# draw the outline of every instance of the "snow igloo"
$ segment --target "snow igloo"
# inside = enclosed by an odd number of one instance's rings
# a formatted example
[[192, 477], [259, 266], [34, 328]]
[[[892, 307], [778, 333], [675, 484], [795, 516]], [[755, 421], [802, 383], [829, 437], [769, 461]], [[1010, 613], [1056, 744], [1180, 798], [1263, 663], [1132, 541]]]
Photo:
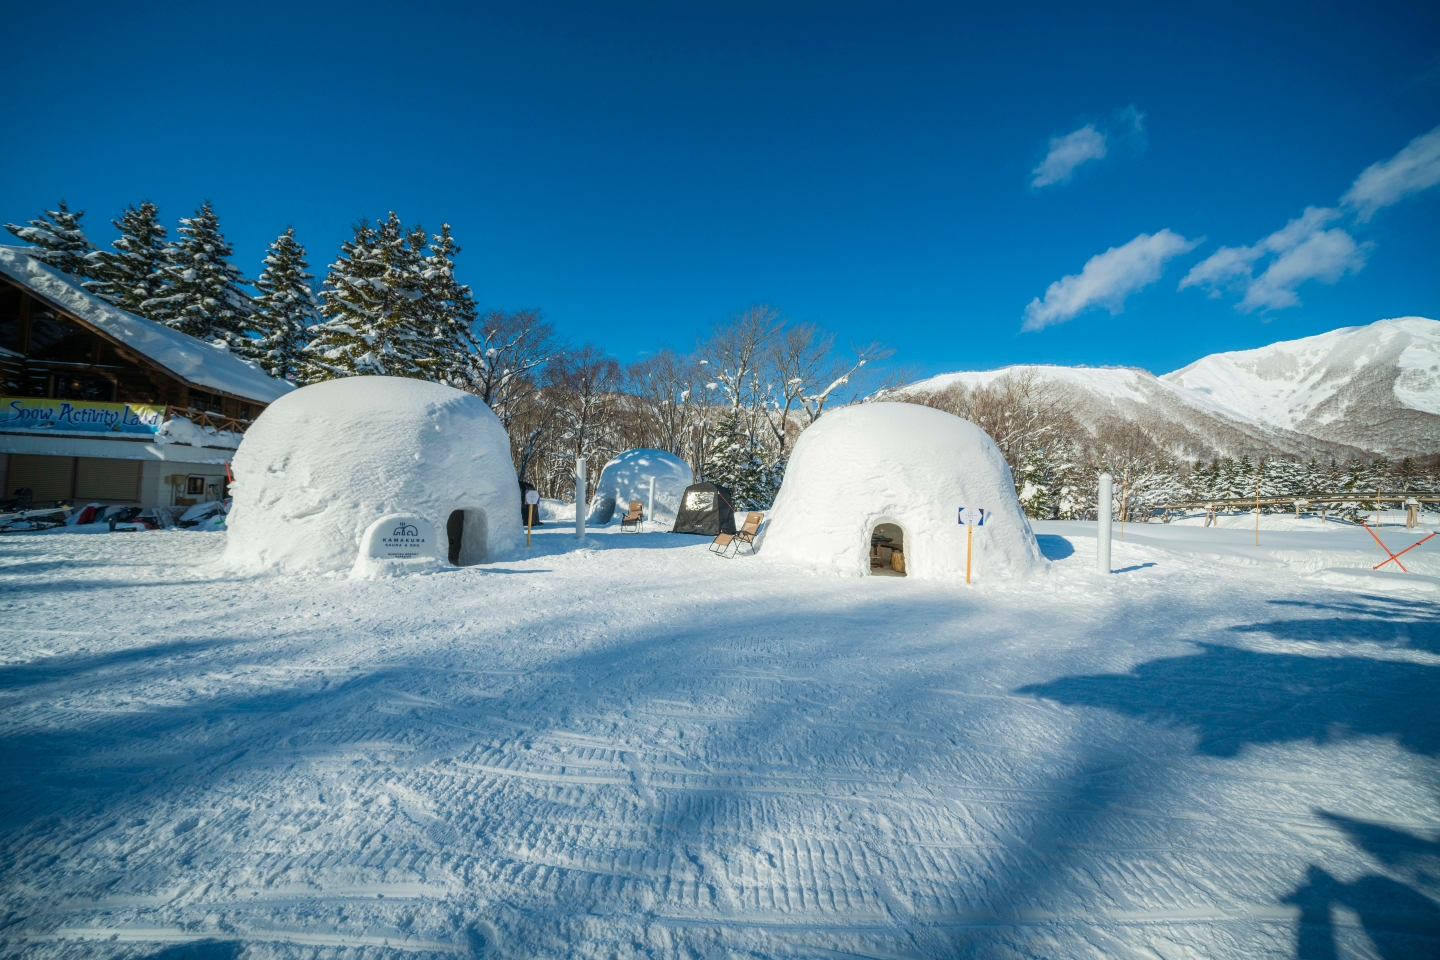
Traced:
[[[631, 501], [645, 503], [645, 518], [668, 526], [674, 524], [685, 489], [693, 482], [693, 472], [684, 460], [674, 454], [656, 449], [639, 448], [626, 451], [611, 459], [603, 468], [594, 490], [597, 503], [604, 498], [613, 497], [615, 501], [615, 516], [623, 516]], [[650, 504], [650, 482], [653, 478], [655, 503]]]
[[462, 566], [499, 559], [522, 544], [520, 497], [506, 433], [496, 416], [480, 398], [441, 384], [407, 378], [367, 376], [337, 379], [298, 389], [271, 404], [248, 430], [233, 460], [234, 483], [225, 561], [235, 569], [332, 571], [354, 566], [367, 530], [382, 517], [397, 514], [421, 516], [434, 526], [440, 559]]
[[880, 573], [936, 580], [965, 580], [967, 529], [958, 522], [960, 507], [985, 508], [985, 522], [973, 532], [972, 580], [1025, 576], [1045, 565], [1028, 520], [1019, 506], [1009, 466], [991, 437], [970, 422], [936, 409], [905, 403], [869, 403], [829, 413], [799, 436], [761, 542], [761, 556], [781, 558], [857, 576]]

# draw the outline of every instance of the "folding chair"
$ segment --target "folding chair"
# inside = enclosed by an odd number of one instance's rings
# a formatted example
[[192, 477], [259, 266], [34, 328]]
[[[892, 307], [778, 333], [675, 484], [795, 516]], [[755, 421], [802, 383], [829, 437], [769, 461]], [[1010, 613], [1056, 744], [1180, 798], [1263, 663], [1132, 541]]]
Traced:
[[710, 545], [710, 551], [728, 559], [735, 557], [741, 544], [748, 544], [753, 555], [754, 549], [754, 540], [763, 517], [762, 513], [750, 513], [741, 529], [736, 534], [720, 533]]
[[748, 545], [753, 555], [754, 551], [754, 541], [763, 518], [763, 513], [752, 512], [747, 515], [745, 523], [735, 535], [735, 539], [740, 543]]
[[628, 528], [633, 532], [641, 532], [643, 523], [643, 503], [639, 501], [630, 501], [628, 513], [621, 520], [621, 530], [625, 533]]
[[735, 556], [740, 542], [737, 535], [721, 532], [709, 546], [711, 552], [728, 559]]

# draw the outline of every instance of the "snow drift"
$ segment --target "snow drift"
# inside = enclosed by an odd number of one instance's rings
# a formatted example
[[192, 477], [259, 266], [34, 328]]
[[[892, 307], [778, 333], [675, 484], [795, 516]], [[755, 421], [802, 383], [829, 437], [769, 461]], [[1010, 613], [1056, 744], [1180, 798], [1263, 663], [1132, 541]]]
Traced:
[[878, 524], [896, 524], [903, 530], [906, 574], [923, 579], [964, 580], [966, 560], [966, 531], [958, 522], [959, 507], [985, 507], [986, 525], [975, 530], [972, 577], [979, 579], [1028, 575], [1045, 565], [1030, 526], [1018, 504], [1011, 473], [1001, 453], [990, 437], [972, 423], [935, 409], [904, 403], [872, 403], [831, 412], [802, 434], [795, 447], [761, 544], [761, 555], [810, 564], [858, 576], [869, 573], [870, 535]]
[[[645, 514], [646, 520], [673, 526], [685, 490], [693, 481], [693, 472], [684, 460], [668, 452], [654, 449], [639, 448], [622, 452], [605, 465], [596, 486], [596, 499], [613, 496], [616, 503], [616, 515], [622, 517], [630, 501], [640, 501], [646, 505]], [[654, 478], [655, 504], [650, 504], [650, 478]]]
[[428, 518], [437, 531], [445, 531], [454, 511], [464, 511], [461, 565], [497, 559], [520, 546], [521, 536], [519, 490], [504, 429], [485, 403], [475, 396], [438, 384], [406, 378], [351, 377], [305, 387], [279, 399], [264, 411], [247, 433], [233, 463], [235, 478], [225, 561], [235, 568], [330, 571], [354, 565], [364, 533], [378, 518], [395, 512]]

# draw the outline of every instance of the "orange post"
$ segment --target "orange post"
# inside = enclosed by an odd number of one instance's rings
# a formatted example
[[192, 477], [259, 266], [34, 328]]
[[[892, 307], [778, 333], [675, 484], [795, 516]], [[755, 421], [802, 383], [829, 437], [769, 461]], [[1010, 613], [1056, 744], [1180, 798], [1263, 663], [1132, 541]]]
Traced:
[[967, 525], [967, 552], [966, 581], [967, 585], [971, 583], [971, 552], [973, 533], [973, 525]]

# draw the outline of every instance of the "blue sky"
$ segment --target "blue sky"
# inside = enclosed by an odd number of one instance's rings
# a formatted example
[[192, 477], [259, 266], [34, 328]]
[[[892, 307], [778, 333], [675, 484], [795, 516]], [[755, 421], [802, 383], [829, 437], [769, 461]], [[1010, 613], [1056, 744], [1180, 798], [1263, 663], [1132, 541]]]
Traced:
[[483, 307], [539, 307], [571, 338], [596, 342], [625, 362], [663, 345], [686, 350], [711, 324], [756, 301], [835, 330], [842, 341], [888, 340], [901, 360], [929, 373], [1021, 362], [1128, 364], [1164, 372], [1204, 355], [1406, 314], [1440, 318], [1440, 189], [1425, 186], [1440, 168], [1440, 100], [1440, 7], [1423, 4], [1207, 4], [1178, 15], [1148, 3], [1097, 12], [1076, 4], [1030, 5], [1023, 16], [987, 6], [870, 4], [697, 5], [483, 4], [247, 4], [101, 5], [28, 3], [7, 13], [10, 143], [0, 156], [0, 219], [25, 220], [62, 198], [85, 211], [91, 239], [107, 244], [122, 206], [150, 197], [169, 226], [210, 197], [247, 276], [256, 275], [266, 243], [291, 223], [321, 274], [356, 220], [396, 210], [406, 222], [451, 223], [463, 248], [459, 271]]

